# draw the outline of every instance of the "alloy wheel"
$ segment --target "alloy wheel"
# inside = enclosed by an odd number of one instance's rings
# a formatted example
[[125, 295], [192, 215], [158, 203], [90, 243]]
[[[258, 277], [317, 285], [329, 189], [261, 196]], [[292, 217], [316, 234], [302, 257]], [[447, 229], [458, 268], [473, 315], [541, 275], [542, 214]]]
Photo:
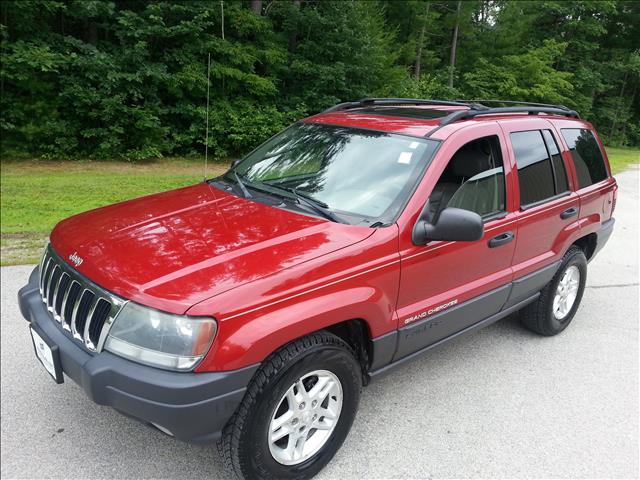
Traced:
[[331, 436], [339, 420], [343, 402], [343, 395], [342, 386], [337, 376], [327, 370], [315, 370], [303, 376], [290, 386], [277, 405], [269, 425], [268, 438], [269, 447], [271, 454], [276, 461], [285, 465], [297, 465], [312, 457], [324, 446]]
[[580, 272], [577, 266], [571, 265], [564, 273], [557, 287], [553, 302], [553, 314], [557, 320], [563, 320], [570, 312], [576, 300], [580, 283]]

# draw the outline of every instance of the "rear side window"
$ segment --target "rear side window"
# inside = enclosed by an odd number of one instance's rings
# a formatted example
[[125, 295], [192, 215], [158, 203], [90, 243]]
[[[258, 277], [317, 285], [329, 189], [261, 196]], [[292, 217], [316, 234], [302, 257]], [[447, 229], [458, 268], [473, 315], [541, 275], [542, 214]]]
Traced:
[[571, 152], [575, 166], [578, 179], [579, 188], [587, 187], [602, 180], [606, 179], [608, 175], [603, 156], [597, 141], [592, 131], [585, 129], [562, 129], [561, 132]]
[[539, 202], [555, 195], [555, 185], [552, 165], [541, 132], [537, 130], [535, 131], [516, 132], [510, 134], [511, 141], [514, 151], [517, 165], [520, 193], [520, 204], [524, 206]]
[[556, 193], [561, 193], [569, 191], [566, 171], [558, 146], [552, 134], [549, 130], [543, 130], [542, 132], [547, 148], [547, 149], [552, 161], [553, 170], [555, 175], [555, 179]]

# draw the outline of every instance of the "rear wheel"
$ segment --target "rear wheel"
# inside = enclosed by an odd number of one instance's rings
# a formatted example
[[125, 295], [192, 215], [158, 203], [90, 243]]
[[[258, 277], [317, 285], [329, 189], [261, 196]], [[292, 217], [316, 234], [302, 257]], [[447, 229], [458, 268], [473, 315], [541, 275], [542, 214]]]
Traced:
[[358, 406], [362, 380], [360, 367], [348, 345], [331, 333], [319, 332], [290, 343], [269, 357], [255, 375], [238, 410], [224, 431], [220, 447], [226, 466], [240, 478], [283, 479], [304, 479], [312, 477], [328, 463], [340, 447], [350, 429]]
[[578, 246], [572, 246], [565, 255], [558, 270], [553, 278], [541, 292], [539, 298], [533, 303], [524, 308], [521, 313], [522, 323], [529, 329], [542, 335], [549, 336], [556, 335], [565, 329], [572, 320], [579, 306], [585, 288], [587, 271], [587, 261], [583, 251]]

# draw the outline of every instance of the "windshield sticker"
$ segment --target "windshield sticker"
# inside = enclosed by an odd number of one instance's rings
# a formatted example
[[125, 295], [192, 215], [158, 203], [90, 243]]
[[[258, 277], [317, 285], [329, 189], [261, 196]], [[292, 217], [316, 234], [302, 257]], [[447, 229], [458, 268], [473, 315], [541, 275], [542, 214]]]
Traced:
[[410, 164], [413, 153], [414, 152], [401, 152], [398, 158], [398, 163], [401, 164]]
[[415, 149], [421, 144], [418, 142], [411, 142], [409, 146], [410, 147], [408, 148]]

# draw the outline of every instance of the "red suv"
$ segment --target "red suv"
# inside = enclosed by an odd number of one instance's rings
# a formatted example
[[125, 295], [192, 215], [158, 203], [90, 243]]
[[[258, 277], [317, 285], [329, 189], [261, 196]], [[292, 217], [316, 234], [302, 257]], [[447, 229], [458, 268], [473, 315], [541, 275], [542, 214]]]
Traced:
[[527, 328], [546, 336], [564, 331], [576, 313], [585, 287], [587, 264], [611, 236], [617, 189], [601, 142], [592, 126], [566, 107], [523, 103], [491, 108], [482, 102], [393, 99], [366, 99], [339, 105], [292, 125], [234, 164], [223, 176], [184, 188], [104, 207], [66, 219], [55, 226], [41, 262], [19, 294], [20, 309], [29, 322], [36, 353], [56, 382], [63, 382], [63, 373], [83, 387], [90, 399], [148, 423], [170, 436], [196, 442], [218, 442], [228, 468], [245, 478], [310, 478], [337, 452], [354, 421], [362, 385], [430, 349], [518, 311]]

